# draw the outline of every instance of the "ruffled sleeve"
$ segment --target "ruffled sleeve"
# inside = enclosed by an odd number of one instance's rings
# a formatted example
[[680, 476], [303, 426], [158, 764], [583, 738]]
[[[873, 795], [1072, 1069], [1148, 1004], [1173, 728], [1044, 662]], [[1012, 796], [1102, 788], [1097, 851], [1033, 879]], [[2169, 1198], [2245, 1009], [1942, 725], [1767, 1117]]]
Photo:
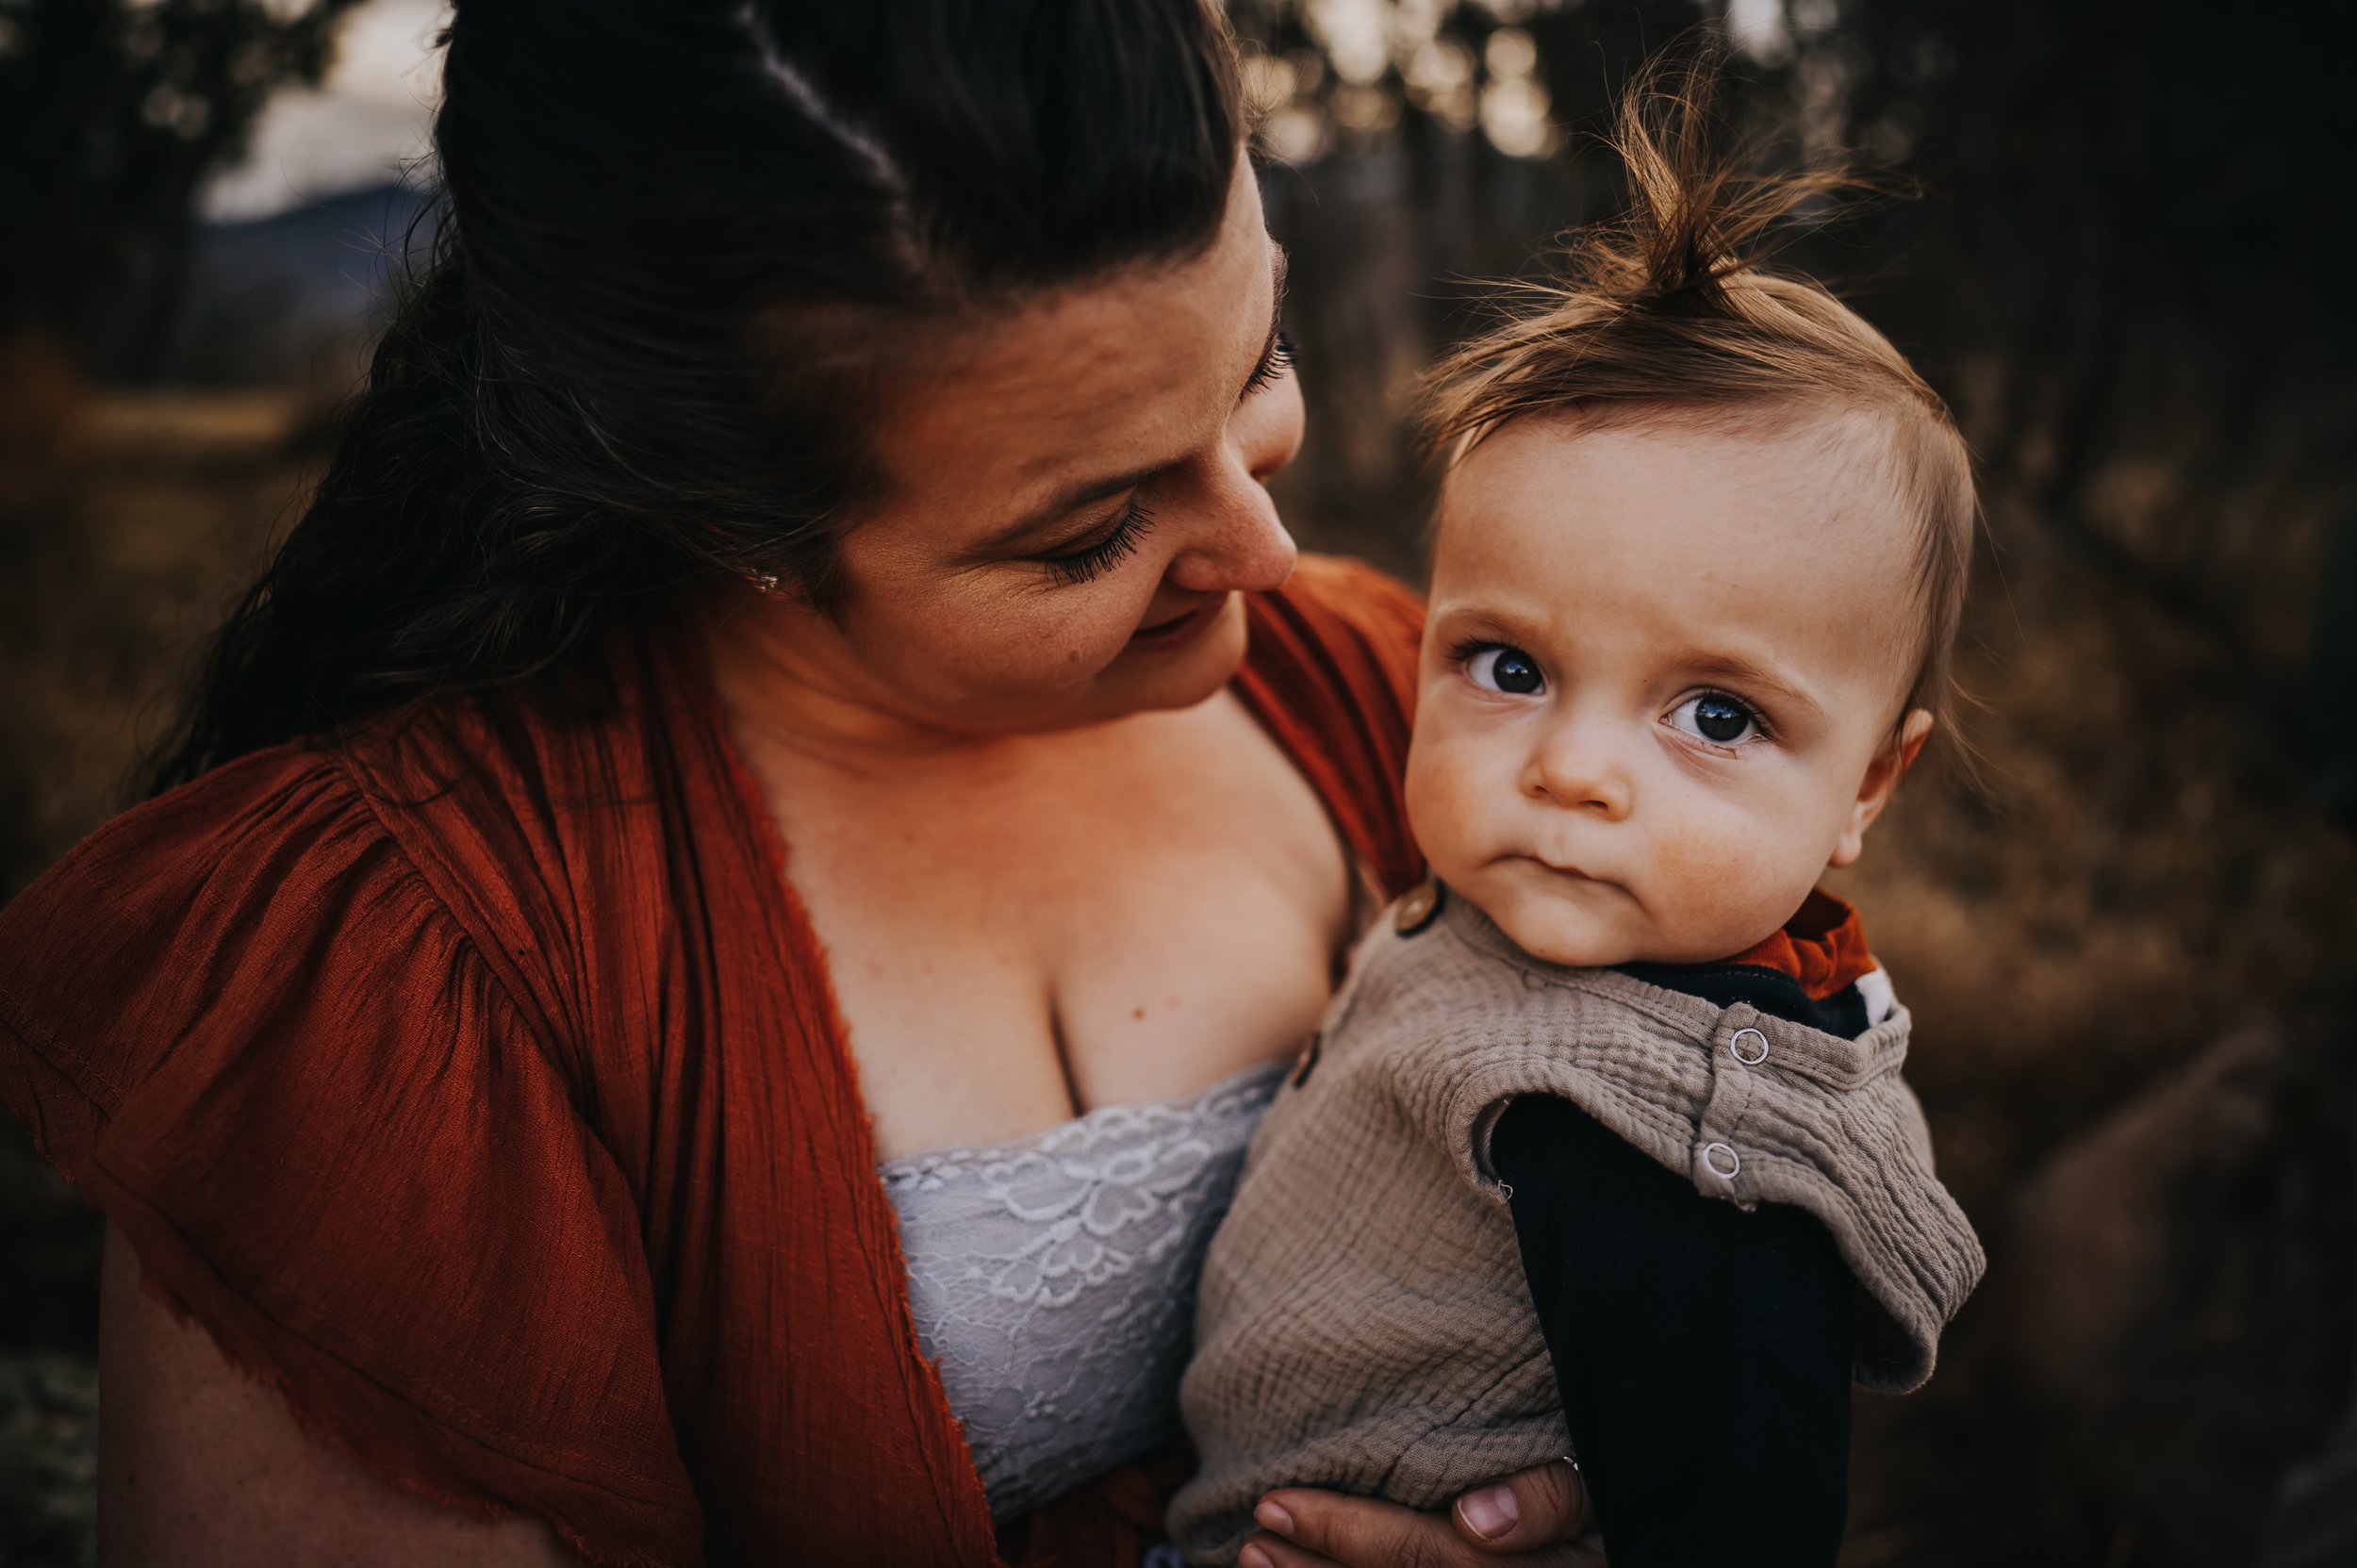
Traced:
[[1402, 784], [1412, 723], [1425, 603], [1412, 590], [1361, 562], [1341, 557], [1303, 555], [1290, 583], [1277, 592], [1249, 599], [1251, 646], [1237, 688], [1323, 800], [1345, 839], [1391, 897], [1398, 895], [1423, 876], [1423, 859], [1408, 828]]
[[280, 750], [233, 764], [109, 823], [0, 913], [0, 1099], [130, 1240], [151, 1293], [207, 1330], [228, 1360], [284, 1393], [305, 1430], [353, 1455], [386, 1480], [462, 1510], [537, 1514], [595, 1561], [671, 1565], [701, 1563], [702, 1526], [665, 1405], [652, 1288], [630, 1191], [577, 1109], [578, 1092], [450, 914], [392, 840], [370, 800], [332, 754]]

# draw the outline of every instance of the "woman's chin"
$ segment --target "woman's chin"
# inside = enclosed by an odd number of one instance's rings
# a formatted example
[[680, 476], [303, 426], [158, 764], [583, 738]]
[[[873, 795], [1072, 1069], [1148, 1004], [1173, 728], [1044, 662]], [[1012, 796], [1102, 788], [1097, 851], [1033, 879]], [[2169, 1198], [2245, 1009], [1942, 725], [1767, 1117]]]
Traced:
[[1232, 679], [1242, 664], [1249, 636], [1242, 595], [1230, 594], [1202, 617], [1199, 624], [1175, 626], [1163, 631], [1139, 634], [1097, 679], [1097, 691], [1119, 705], [1119, 712], [1188, 708], [1211, 697]]

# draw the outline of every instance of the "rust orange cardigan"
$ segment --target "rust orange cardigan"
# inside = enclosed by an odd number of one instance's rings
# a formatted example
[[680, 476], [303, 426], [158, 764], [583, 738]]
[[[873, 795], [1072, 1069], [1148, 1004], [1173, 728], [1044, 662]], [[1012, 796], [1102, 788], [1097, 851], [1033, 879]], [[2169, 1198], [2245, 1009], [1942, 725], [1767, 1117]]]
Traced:
[[[235, 762], [107, 824], [0, 913], [0, 1098], [134, 1244], [149, 1290], [206, 1329], [230, 1360], [283, 1391], [304, 1427], [395, 1483], [457, 1509], [542, 1515], [593, 1561], [666, 1567], [780, 1561], [987, 1565], [1001, 1560], [981, 1485], [913, 1327], [900, 1246], [819, 949], [783, 878], [784, 852], [755, 786], [728, 744], [701, 655], [681, 637], [617, 645], [618, 711], [594, 724], [558, 725], [483, 703], [445, 701], [330, 750], [288, 745]], [[1420, 874], [1399, 800], [1422, 607], [1405, 588], [1352, 563], [1308, 559], [1286, 589], [1250, 603], [1250, 653], [1234, 687], [1322, 797], [1347, 844], [1397, 893]], [[1054, 1507], [1008, 1551], [1081, 1568], [1134, 1551], [1135, 1478]]]

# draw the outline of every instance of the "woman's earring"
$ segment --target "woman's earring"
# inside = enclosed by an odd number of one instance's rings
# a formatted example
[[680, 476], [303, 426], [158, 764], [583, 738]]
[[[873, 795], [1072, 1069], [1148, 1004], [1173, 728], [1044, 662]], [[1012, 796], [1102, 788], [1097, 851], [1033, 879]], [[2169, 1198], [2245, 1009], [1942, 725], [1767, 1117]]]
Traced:
[[780, 579], [775, 573], [763, 573], [755, 575], [754, 582], [764, 594], [774, 594], [779, 588]]

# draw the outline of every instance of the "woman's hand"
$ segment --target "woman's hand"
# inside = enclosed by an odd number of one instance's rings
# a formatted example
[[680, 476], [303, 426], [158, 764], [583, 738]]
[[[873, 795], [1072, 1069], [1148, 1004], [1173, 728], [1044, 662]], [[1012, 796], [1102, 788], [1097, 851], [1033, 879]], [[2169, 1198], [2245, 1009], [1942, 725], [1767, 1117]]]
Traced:
[[1495, 1568], [1495, 1558], [1510, 1554], [1528, 1563], [1595, 1568], [1605, 1562], [1579, 1475], [1568, 1462], [1554, 1462], [1519, 1473], [1460, 1496], [1447, 1517], [1375, 1500], [1310, 1489], [1283, 1489], [1267, 1494], [1255, 1511], [1261, 1528], [1242, 1548], [1239, 1568]]

